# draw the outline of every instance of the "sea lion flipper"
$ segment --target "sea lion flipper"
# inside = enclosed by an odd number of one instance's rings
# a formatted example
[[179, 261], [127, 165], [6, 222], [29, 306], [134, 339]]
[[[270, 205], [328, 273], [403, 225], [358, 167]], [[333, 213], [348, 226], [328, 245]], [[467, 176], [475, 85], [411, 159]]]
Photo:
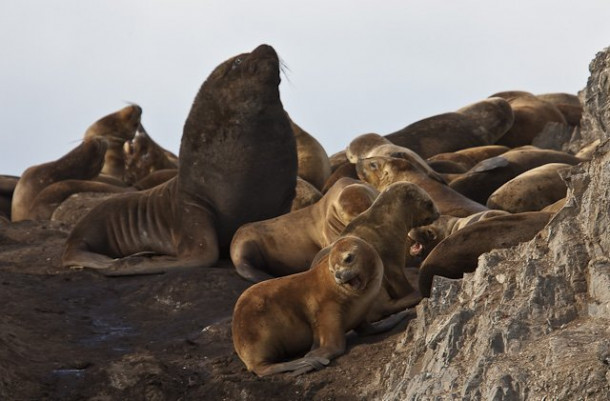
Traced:
[[236, 272], [237, 270], [238, 275], [247, 280], [256, 283], [267, 280], [274, 277], [270, 275], [261, 270], [255, 268], [251, 265], [245, 261], [240, 262], [242, 263], [235, 264]]
[[272, 364], [266, 366], [262, 369], [255, 369], [255, 373], [259, 376], [266, 376], [278, 373], [287, 372], [292, 372], [290, 376], [295, 376], [309, 372], [313, 370], [320, 370], [330, 363], [329, 359], [323, 357], [306, 356], [292, 361]]
[[393, 328], [407, 317], [411, 312], [407, 309], [402, 311], [398, 312], [378, 321], [374, 322], [364, 322], [359, 326], [355, 328], [355, 330], [359, 336], [363, 336], [376, 334], [380, 333], [385, 332]]
[[509, 164], [508, 160], [502, 156], [496, 156], [484, 160], [480, 162], [472, 168], [469, 172], [475, 173], [493, 170], [497, 168], [508, 166]]

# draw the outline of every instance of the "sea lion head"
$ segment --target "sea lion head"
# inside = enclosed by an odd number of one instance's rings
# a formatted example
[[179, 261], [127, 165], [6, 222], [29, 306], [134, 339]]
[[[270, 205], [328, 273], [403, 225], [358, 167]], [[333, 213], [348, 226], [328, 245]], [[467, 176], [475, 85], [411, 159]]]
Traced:
[[85, 138], [98, 137], [103, 137], [112, 143], [121, 146], [124, 142], [133, 138], [140, 125], [140, 121], [142, 113], [142, 108], [134, 104], [123, 108], [120, 110], [103, 117], [92, 124], [86, 131], [84, 136]]
[[383, 264], [377, 252], [374, 247], [364, 240], [354, 236], [346, 236], [340, 238], [331, 245], [328, 261], [328, 265], [329, 271], [335, 283], [345, 292], [349, 294], [366, 292], [368, 289], [380, 287], [383, 274]]
[[409, 251], [410, 256], [423, 260], [440, 241], [442, 239], [438, 230], [434, 225], [424, 225], [426, 226], [416, 227], [410, 230], [408, 234], [408, 239], [410, 244]]
[[369, 183], [379, 190], [383, 190], [393, 183], [400, 180], [406, 180], [409, 174], [423, 174], [418, 166], [406, 159], [377, 156], [360, 160], [356, 165], [356, 170], [359, 178], [364, 181]]
[[123, 181], [129, 185], [133, 184], [156, 170], [162, 169], [177, 168], [177, 160], [175, 162], [168, 157], [168, 152], [158, 145], [147, 133], [141, 123], [133, 138], [124, 142], [123, 147], [125, 166]]
[[418, 185], [404, 181], [399, 181], [392, 184], [382, 191], [374, 203], [371, 209], [375, 208], [379, 214], [387, 216], [385, 219], [402, 219], [407, 224], [412, 227], [427, 225], [433, 223], [440, 215], [436, 206], [428, 194], [421, 188]]
[[386, 144], [393, 144], [387, 138], [375, 133], [366, 133], [358, 136], [352, 140], [346, 149], [345, 154], [347, 158], [351, 163], [355, 164], [375, 147]]
[[[371, 206], [379, 193], [376, 189], [365, 183], [359, 183], [355, 182], [344, 187], [339, 193], [333, 201], [329, 202], [326, 212], [326, 219], [324, 229], [324, 235], [329, 239], [338, 237], [347, 225], [355, 218]], [[343, 178], [338, 181], [339, 187], [343, 181], [351, 179]]]

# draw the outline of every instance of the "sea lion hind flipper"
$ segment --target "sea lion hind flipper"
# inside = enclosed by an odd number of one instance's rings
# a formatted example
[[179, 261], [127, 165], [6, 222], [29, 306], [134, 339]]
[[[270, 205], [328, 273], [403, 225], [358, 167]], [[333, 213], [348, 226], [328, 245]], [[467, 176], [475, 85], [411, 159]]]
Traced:
[[274, 278], [274, 277], [261, 270], [257, 269], [250, 264], [244, 261], [243, 261], [235, 265], [236, 271], [238, 275], [247, 280], [256, 283], [268, 280]]
[[306, 356], [292, 361], [279, 363], [270, 364], [260, 369], [255, 369], [255, 373], [260, 377], [285, 372], [291, 372], [291, 376], [295, 376], [315, 370], [320, 370], [330, 363], [329, 359], [322, 357], [310, 356]]
[[196, 259], [184, 260], [174, 257], [165, 255], [152, 257], [148, 256], [132, 255], [127, 257], [115, 260], [108, 268], [99, 270], [100, 273], [106, 276], [126, 276], [141, 275], [162, 274], [180, 269], [185, 269], [205, 266], [202, 262]]

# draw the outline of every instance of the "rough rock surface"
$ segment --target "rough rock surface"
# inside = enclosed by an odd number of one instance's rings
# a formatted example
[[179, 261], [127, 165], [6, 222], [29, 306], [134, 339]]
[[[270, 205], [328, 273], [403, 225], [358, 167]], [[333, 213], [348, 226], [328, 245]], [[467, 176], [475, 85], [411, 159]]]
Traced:
[[417, 307], [417, 318], [411, 321], [390, 362], [385, 367], [378, 384], [382, 389], [377, 397], [384, 400], [610, 400], [610, 212], [610, 118], [610, 48], [598, 54], [590, 65], [591, 75], [583, 95], [585, 108], [578, 141], [582, 145], [601, 138], [602, 144], [591, 161], [572, 168], [565, 178], [569, 187], [567, 204], [532, 241], [511, 249], [497, 250], [481, 256], [477, 271], [460, 280], [436, 278], [432, 296]]

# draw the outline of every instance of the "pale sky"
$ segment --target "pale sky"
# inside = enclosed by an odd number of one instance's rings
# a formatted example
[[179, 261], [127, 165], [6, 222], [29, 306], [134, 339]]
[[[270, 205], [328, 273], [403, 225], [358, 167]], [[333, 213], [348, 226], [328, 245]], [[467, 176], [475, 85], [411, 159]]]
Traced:
[[143, 107], [142, 122], [151, 136], [163, 146], [177, 154], [184, 122], [197, 90], [213, 68], [231, 56], [252, 50], [261, 43], [272, 44], [288, 68], [280, 86], [282, 102], [294, 121], [319, 140], [329, 155], [342, 149], [357, 135], [368, 132], [388, 134], [420, 119], [456, 109], [502, 90], [525, 90], [535, 93], [560, 92], [576, 93], [586, 85], [589, 64], [597, 52], [610, 45], [610, 0], [523, 0], [501, 1], [486, 0], [316, 1], [262, 0], [241, 1], [115, 0], [96, 1], [74, 0], [4, 0], [0, 5], [0, 174], [20, 175], [28, 166], [55, 160], [77, 145], [88, 125], [132, 101]]

